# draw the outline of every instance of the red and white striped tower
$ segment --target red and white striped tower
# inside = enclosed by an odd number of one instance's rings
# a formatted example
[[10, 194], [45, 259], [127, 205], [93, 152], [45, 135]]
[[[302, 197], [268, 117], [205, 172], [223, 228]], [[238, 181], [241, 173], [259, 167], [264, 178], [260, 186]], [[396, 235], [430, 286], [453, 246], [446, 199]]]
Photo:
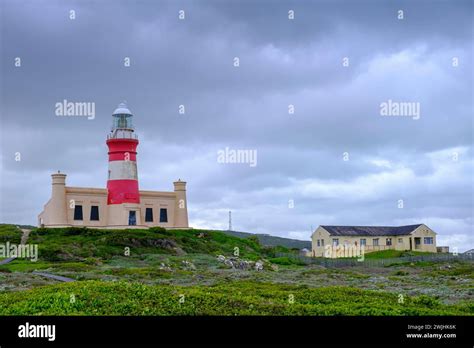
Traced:
[[[109, 160], [109, 164], [107, 188], [108, 192], [107, 205], [115, 205], [132, 203], [139, 204], [140, 200], [137, 172], [136, 155], [136, 149], [139, 142], [134, 130], [132, 122], [133, 116], [125, 103], [121, 103], [113, 113], [113, 124], [111, 132], [107, 137], [107, 141]], [[113, 224], [122, 224], [118, 221], [109, 221]]]

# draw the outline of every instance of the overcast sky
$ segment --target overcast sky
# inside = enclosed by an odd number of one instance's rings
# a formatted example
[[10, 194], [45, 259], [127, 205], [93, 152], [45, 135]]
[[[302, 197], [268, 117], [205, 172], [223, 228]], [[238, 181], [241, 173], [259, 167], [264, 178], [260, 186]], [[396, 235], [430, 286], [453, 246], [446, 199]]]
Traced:
[[[51, 195], [50, 174], [58, 169], [67, 174], [68, 186], [106, 187], [107, 174], [107, 151], [105, 140], [111, 126], [113, 109], [122, 101], [127, 100], [139, 138], [138, 164], [140, 189], [171, 191], [177, 178], [187, 181], [190, 225], [197, 228], [227, 228], [228, 210], [232, 210], [233, 229], [307, 240], [318, 225], [396, 225], [424, 223], [438, 233], [438, 245], [449, 245], [462, 251], [474, 247], [473, 220], [473, 1], [463, 1], [208, 1], [45, 1], [1, 0], [1, 197], [0, 222], [36, 224], [38, 215]], [[55, 116], [55, 104], [63, 101], [95, 103], [95, 118]], [[381, 116], [380, 104], [386, 101], [419, 103], [420, 117]], [[258, 165], [219, 163], [217, 153], [226, 148], [237, 150], [256, 150]], [[185, 19], [178, 19], [180, 9], [185, 11]], [[179, 105], [185, 105], [185, 114], [179, 114]], [[294, 10], [294, 19], [288, 19], [290, 10]], [[294, 105], [294, 113], [289, 113], [289, 105]], [[237, 57], [241, 66], [233, 66]]]

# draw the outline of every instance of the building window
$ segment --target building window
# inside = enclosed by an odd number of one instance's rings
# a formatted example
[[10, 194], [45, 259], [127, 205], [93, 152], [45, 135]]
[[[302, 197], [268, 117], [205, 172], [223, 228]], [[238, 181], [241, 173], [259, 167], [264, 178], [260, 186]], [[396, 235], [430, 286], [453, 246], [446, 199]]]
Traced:
[[398, 238], [398, 243], [401, 244], [403, 243], [403, 238]]
[[379, 246], [379, 240], [380, 239], [377, 238], [373, 239], [373, 246]]
[[433, 244], [433, 237], [424, 237], [424, 244]]
[[153, 222], [153, 208], [146, 208], [145, 213], [145, 222]]
[[339, 239], [333, 239], [333, 246], [338, 246], [339, 244]]
[[83, 220], [83, 214], [82, 205], [75, 205], [74, 210], [74, 220]]
[[324, 247], [324, 239], [321, 239], [321, 246]]
[[90, 220], [93, 221], [99, 221], [99, 207], [97, 206], [91, 206]]
[[167, 211], [167, 209], [165, 208], [160, 208], [160, 222], [168, 222]]
[[391, 246], [392, 244], [392, 238], [386, 238], [386, 244], [387, 246]]
[[320, 241], [318, 238], [317, 242], [317, 246], [320, 247], [321, 245], [320, 246]]
[[366, 244], [366, 239], [360, 239], [360, 244], [361, 246], [365, 246]]

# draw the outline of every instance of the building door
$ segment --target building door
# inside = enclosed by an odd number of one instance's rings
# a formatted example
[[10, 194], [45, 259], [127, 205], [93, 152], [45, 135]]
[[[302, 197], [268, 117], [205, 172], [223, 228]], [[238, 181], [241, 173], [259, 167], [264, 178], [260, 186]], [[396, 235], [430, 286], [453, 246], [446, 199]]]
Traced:
[[415, 240], [415, 249], [421, 249], [421, 237], [416, 237], [414, 238]]
[[412, 247], [412, 239], [410, 236], [409, 240], [409, 244], [410, 246], [409, 250], [413, 250]]
[[129, 221], [128, 225], [136, 225], [136, 211], [129, 211]]

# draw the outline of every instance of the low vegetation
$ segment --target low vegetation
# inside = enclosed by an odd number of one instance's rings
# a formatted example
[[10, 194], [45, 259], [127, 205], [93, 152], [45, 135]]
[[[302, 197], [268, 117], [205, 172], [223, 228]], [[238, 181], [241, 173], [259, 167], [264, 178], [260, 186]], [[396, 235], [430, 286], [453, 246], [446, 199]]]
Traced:
[[257, 238], [260, 244], [267, 246], [282, 246], [289, 249], [297, 249], [299, 250], [304, 248], [311, 249], [311, 241], [305, 241], [286, 238], [279, 237], [266, 234], [253, 234], [245, 232], [229, 231], [222, 231], [226, 234], [241, 238], [253, 238], [251, 237]]
[[412, 251], [392, 250], [385, 250], [381, 251], [378, 251], [367, 253], [364, 255], [366, 259], [374, 259], [395, 258], [413, 256], [426, 255], [431, 254], [433, 253], [427, 252]]
[[8, 242], [12, 243], [19, 244], [21, 240], [22, 232], [20, 228], [16, 226], [12, 225], [4, 224], [0, 224], [0, 243], [4, 243]]
[[202, 230], [167, 230], [155, 227], [147, 230], [134, 229], [116, 230], [111, 230], [80, 228], [60, 228], [56, 229], [44, 228], [36, 229], [30, 233], [29, 243], [38, 243], [40, 259], [50, 261], [78, 261], [90, 257], [94, 257], [106, 260], [118, 255], [124, 255], [125, 247], [129, 248], [131, 254], [148, 254], [153, 253], [177, 255], [188, 254], [209, 254], [214, 255], [235, 253], [236, 249], [240, 256], [250, 260], [256, 260], [261, 257], [262, 253], [271, 252], [271, 248], [263, 248], [255, 238], [244, 239], [227, 235], [221, 232]]
[[[295, 250], [280, 246], [264, 247], [256, 237], [240, 238], [217, 231], [199, 230], [166, 230], [158, 227], [147, 230], [105, 230], [78, 228], [39, 229], [31, 230], [28, 242], [39, 245], [39, 258], [36, 263], [22, 258], [0, 266], [0, 314], [72, 315], [147, 315], [185, 315], [189, 314], [220, 315], [412, 315], [473, 315], [474, 292], [473, 261], [454, 260], [439, 262], [424, 261], [394, 263], [388, 266], [352, 267], [333, 267], [322, 264], [305, 264]], [[11, 242], [20, 240], [21, 230], [14, 226], [2, 225], [0, 229], [0, 237]], [[34, 270], [75, 279], [74, 283], [60, 284], [55, 280], [36, 275]], [[376, 258], [394, 258], [394, 253], [380, 252]], [[185, 303], [177, 302], [178, 295], [184, 295]], [[408, 255], [397, 251], [399, 257]], [[70, 302], [72, 294], [76, 302]], [[400, 294], [404, 300], [399, 304]], [[262, 268], [256, 269], [257, 262]]]
[[346, 287], [312, 288], [304, 286], [284, 285], [250, 282], [235, 282], [208, 287], [202, 286], [185, 287], [164, 285], [149, 286], [137, 283], [90, 281], [85, 282], [67, 283], [8, 294], [0, 294], [0, 315], [457, 315], [474, 314], [474, 306], [470, 304], [445, 305], [434, 299], [426, 296], [407, 298], [401, 304], [397, 294], [364, 290]]
[[282, 265], [305, 265], [305, 263], [298, 258], [284, 257], [277, 257], [275, 258], [270, 258], [269, 261], [275, 264]]

